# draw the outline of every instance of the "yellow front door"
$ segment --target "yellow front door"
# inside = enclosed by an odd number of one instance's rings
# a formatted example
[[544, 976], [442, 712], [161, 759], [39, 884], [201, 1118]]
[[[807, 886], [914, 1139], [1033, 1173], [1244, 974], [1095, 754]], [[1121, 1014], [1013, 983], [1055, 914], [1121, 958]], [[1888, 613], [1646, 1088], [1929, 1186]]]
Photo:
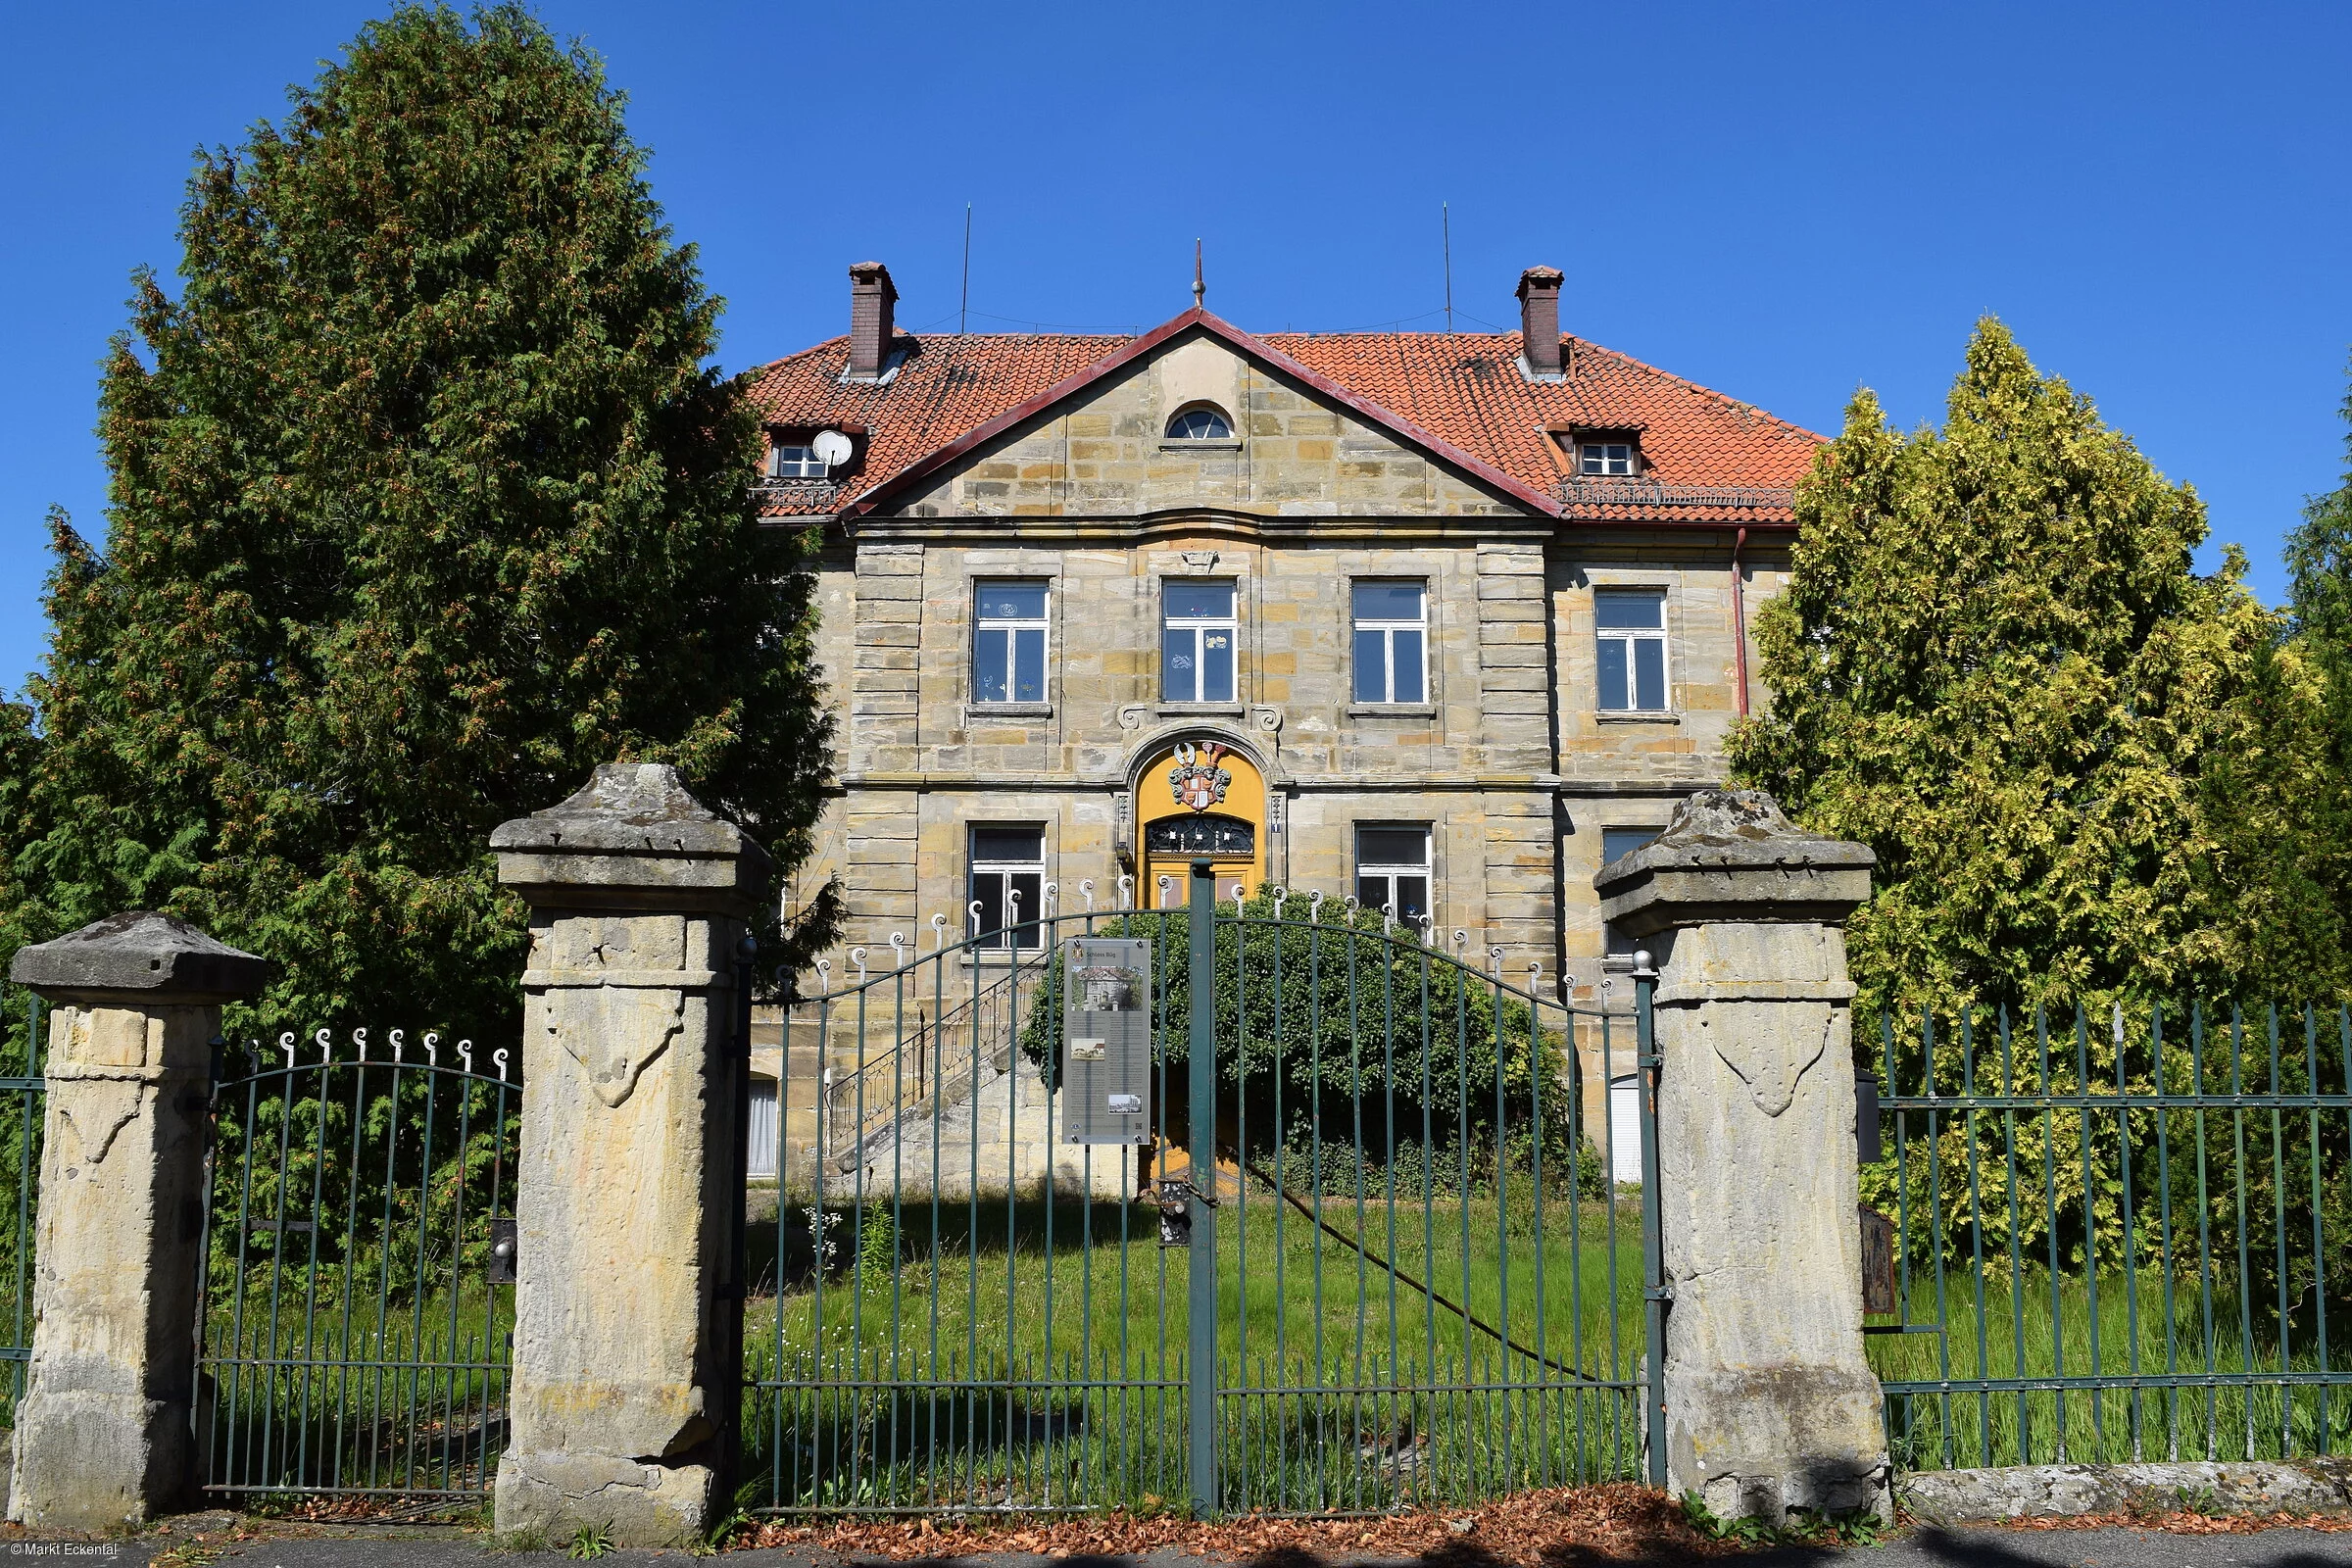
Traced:
[[[1149, 856], [1147, 886], [1150, 895], [1146, 908], [1180, 908], [1189, 904], [1192, 857]], [[1222, 860], [1211, 857], [1215, 872], [1217, 902], [1229, 906], [1257, 885], [1251, 861]]]
[[1230, 905], [1238, 892], [1253, 893], [1263, 880], [1265, 786], [1256, 769], [1246, 759], [1214, 742], [1183, 742], [1145, 769], [1139, 788], [1137, 812], [1142, 845], [1141, 907], [1179, 908], [1188, 903], [1192, 861], [1207, 858], [1215, 869], [1218, 902]]

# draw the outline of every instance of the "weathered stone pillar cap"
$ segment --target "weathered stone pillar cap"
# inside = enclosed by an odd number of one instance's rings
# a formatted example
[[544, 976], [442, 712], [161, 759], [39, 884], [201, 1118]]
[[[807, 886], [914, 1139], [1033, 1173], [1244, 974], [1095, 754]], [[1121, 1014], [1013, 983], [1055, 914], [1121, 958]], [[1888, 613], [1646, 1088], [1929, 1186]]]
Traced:
[[1869, 896], [1875, 855], [1867, 846], [1818, 837], [1789, 822], [1770, 794], [1755, 790], [1705, 790], [1680, 803], [1667, 829], [1646, 845], [1603, 866], [1594, 878], [1604, 919], [1634, 937], [1702, 920], [1838, 922]]
[[499, 853], [499, 880], [542, 905], [598, 904], [733, 909], [760, 896], [773, 865], [765, 851], [740, 827], [714, 814], [692, 797], [671, 765], [646, 763], [601, 764], [585, 787], [557, 806], [502, 824], [492, 833], [491, 847]]
[[51, 941], [20, 949], [10, 964], [9, 978], [55, 1002], [123, 995], [146, 1001], [192, 1003], [229, 1002], [258, 994], [268, 983], [269, 962], [260, 956], [225, 946], [183, 920], [152, 911], [124, 911]]

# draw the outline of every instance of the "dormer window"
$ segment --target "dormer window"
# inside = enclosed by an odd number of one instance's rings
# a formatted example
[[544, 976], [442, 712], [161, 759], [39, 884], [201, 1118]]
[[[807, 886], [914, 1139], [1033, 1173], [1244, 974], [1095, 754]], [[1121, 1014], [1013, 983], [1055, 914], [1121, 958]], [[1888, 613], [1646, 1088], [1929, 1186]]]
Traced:
[[1182, 410], [1169, 420], [1166, 429], [1166, 440], [1196, 440], [1228, 441], [1233, 439], [1232, 425], [1224, 414], [1213, 407], [1201, 406]]
[[770, 478], [825, 478], [830, 471], [828, 466], [816, 454], [812, 446], [804, 441], [779, 440], [770, 446], [767, 473]]
[[1580, 477], [1631, 476], [1637, 471], [1637, 447], [1629, 438], [1609, 436], [1605, 437], [1579, 437], [1577, 444], [1578, 461], [1577, 470]]

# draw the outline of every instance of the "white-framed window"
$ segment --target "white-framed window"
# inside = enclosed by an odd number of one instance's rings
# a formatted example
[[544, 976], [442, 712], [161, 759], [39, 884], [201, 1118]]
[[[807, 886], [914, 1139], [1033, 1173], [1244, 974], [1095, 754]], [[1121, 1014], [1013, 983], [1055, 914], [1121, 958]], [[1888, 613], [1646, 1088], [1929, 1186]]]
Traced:
[[1354, 702], [1410, 704], [1426, 702], [1426, 584], [1421, 581], [1359, 580], [1352, 585]]
[[1431, 835], [1428, 823], [1361, 823], [1356, 827], [1356, 896], [1360, 906], [1375, 909], [1387, 908], [1398, 921], [1416, 925], [1423, 916], [1431, 913]]
[[1047, 682], [1049, 585], [1046, 581], [983, 580], [974, 584], [973, 692], [976, 704], [1048, 702]]
[[1162, 699], [1179, 702], [1232, 702], [1236, 694], [1236, 584], [1230, 580], [1167, 579], [1163, 583]]
[[1667, 659], [1663, 589], [1607, 587], [1594, 592], [1597, 638], [1598, 705], [1602, 711], [1664, 711], [1668, 706]]
[[1032, 825], [974, 826], [969, 829], [969, 902], [979, 905], [976, 933], [983, 948], [1029, 949], [1042, 948], [1044, 927], [1036, 923], [1043, 916], [1044, 826]]
[[1201, 406], [1181, 410], [1171, 417], [1166, 427], [1165, 438], [1171, 440], [1232, 440], [1233, 432], [1230, 421], [1222, 412], [1214, 407]]
[[1577, 445], [1577, 469], [1580, 477], [1630, 476], [1637, 472], [1638, 459], [1635, 445], [1630, 439], [1604, 437], [1600, 438], [1579, 438]]
[[767, 473], [772, 478], [825, 478], [831, 470], [808, 443], [778, 440], [770, 445]]
[[[1663, 829], [1658, 827], [1603, 827], [1602, 832], [1602, 862], [1604, 866], [1651, 842]], [[1604, 956], [1613, 967], [1630, 967], [1637, 945], [1635, 941], [1622, 935], [1614, 924], [1604, 923]]]

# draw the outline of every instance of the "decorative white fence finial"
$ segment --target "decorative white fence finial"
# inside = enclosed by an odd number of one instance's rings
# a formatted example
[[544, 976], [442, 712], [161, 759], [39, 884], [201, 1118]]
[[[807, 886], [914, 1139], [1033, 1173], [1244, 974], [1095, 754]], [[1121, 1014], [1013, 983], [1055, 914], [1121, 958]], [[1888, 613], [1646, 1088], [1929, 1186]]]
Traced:
[[405, 1031], [400, 1028], [394, 1028], [388, 1031], [389, 1042], [392, 1048], [394, 1063], [403, 1062], [405, 1052]]
[[502, 1080], [506, 1079], [508, 1074], [509, 1053], [507, 1048], [501, 1047], [493, 1051], [492, 1058], [498, 1077]]
[[1051, 919], [1057, 909], [1058, 898], [1057, 881], [1048, 880], [1042, 884], [1042, 902], [1041, 916]]
[[972, 900], [967, 906], [967, 913], [970, 935], [976, 937], [980, 934], [982, 914], [982, 905], [980, 901]]
[[889, 942], [894, 954], [894, 968], [904, 968], [906, 960], [906, 938], [904, 932], [894, 931], [889, 934]]
[[1122, 874], [1117, 879], [1119, 899], [1118, 907], [1123, 910], [1132, 908], [1132, 899], [1135, 879], [1132, 875]]
[[929, 918], [929, 924], [934, 932], [935, 940], [934, 954], [944, 952], [947, 917], [944, 913], [936, 912]]
[[1319, 923], [1319, 913], [1321, 905], [1327, 895], [1320, 889], [1310, 890], [1307, 896], [1309, 906], [1309, 923]]
[[1396, 922], [1395, 916], [1396, 906], [1394, 900], [1383, 902], [1380, 907], [1383, 919], [1383, 937], [1393, 934]]
[[1489, 950], [1490, 971], [1498, 980], [1502, 974], [1503, 949], [1499, 946], [1491, 946]]
[[1079, 886], [1082, 895], [1086, 902], [1086, 912], [1092, 914], [1095, 909], [1094, 878], [1083, 878]]
[[816, 960], [814, 967], [817, 972], [820, 988], [820, 996], [829, 994], [829, 978], [832, 965], [830, 958], [820, 958]]
[[321, 1027], [314, 1033], [313, 1042], [321, 1052], [322, 1061], [332, 1061], [332, 1043], [330, 1029]]
[[286, 1056], [286, 1069], [290, 1071], [294, 1063], [296, 1035], [289, 1031], [282, 1034], [278, 1043], [278, 1048]]
[[438, 1066], [437, 1047], [439, 1038], [437, 1032], [428, 1031], [423, 1038], [423, 1044], [427, 1056], [429, 1065]]
[[473, 1071], [471, 1045], [470, 1039], [461, 1039], [456, 1048], [463, 1069], [469, 1074]]
[[867, 978], [867, 969], [865, 961], [867, 950], [864, 946], [858, 946], [850, 951], [849, 957], [858, 972], [858, 982], [862, 986]]

